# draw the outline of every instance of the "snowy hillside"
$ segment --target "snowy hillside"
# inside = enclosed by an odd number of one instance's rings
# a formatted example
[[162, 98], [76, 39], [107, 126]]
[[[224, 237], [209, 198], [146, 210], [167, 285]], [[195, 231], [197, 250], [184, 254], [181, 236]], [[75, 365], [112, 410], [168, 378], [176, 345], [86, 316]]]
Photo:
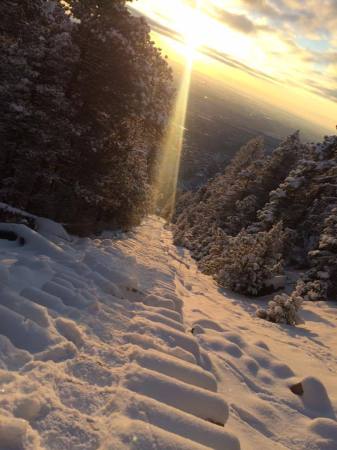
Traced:
[[174, 247], [171, 234], [160, 219], [150, 218], [132, 233], [120, 235], [106, 233], [97, 239], [69, 238], [62, 228], [46, 221], [39, 223], [40, 234], [20, 225], [1, 225], [0, 230], [10, 231], [22, 238], [16, 241], [0, 240], [0, 450], [77, 450], [162, 449], [169, 450], [200, 449], [237, 450], [247, 450], [282, 449], [335, 450], [337, 446], [337, 410], [336, 305], [327, 302], [305, 305], [302, 315], [306, 323], [296, 328], [276, 325], [254, 318], [252, 314], [259, 304], [220, 291], [212, 280], [199, 272], [187, 251]]

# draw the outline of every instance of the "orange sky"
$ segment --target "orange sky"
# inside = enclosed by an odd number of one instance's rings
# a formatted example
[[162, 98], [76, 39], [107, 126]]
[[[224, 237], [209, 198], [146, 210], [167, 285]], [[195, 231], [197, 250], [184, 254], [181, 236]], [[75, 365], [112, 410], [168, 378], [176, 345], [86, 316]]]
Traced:
[[[149, 18], [153, 30], [153, 38], [171, 59], [184, 60], [189, 47], [194, 51], [196, 46], [199, 50], [195, 59], [195, 68], [256, 99], [261, 100], [316, 124], [324, 132], [333, 132], [337, 123], [337, 37], [332, 34], [329, 21], [323, 24], [326, 28], [321, 28], [309, 14], [311, 21], [300, 24], [301, 17], [300, 0], [197, 0], [200, 9], [195, 13], [195, 0], [139, 0], [131, 6]], [[282, 26], [276, 27], [275, 18], [289, 17], [289, 23], [282, 19]], [[260, 5], [260, 10], [250, 8], [254, 4]], [[306, 6], [313, 4], [315, 0], [307, 0]], [[296, 25], [297, 35], [291, 26], [294, 22]], [[319, 0], [324, 3], [329, 4], [330, 0]], [[266, 11], [260, 11], [262, 2]], [[336, 47], [336, 60], [332, 57]]]

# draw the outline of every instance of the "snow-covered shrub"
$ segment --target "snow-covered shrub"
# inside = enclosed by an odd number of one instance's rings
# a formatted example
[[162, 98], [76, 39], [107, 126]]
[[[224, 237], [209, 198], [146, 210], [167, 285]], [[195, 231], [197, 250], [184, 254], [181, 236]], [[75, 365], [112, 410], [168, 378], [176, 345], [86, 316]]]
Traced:
[[[323, 228], [319, 238], [317, 248], [308, 254], [311, 268], [307, 273], [304, 279], [306, 282], [306, 294], [310, 300], [335, 299], [337, 294], [337, 206], [337, 197], [336, 202], [326, 207], [324, 216], [326, 217], [323, 224]], [[330, 196], [329, 201], [332, 201]]]
[[275, 323], [294, 325], [298, 324], [300, 320], [298, 314], [303, 302], [303, 298], [296, 292], [290, 296], [284, 294], [276, 295], [273, 300], [269, 302], [266, 310], [260, 309], [256, 312], [258, 317]]
[[176, 208], [174, 232], [176, 243], [186, 246], [200, 263], [202, 269], [211, 274], [216, 274], [220, 265], [216, 262], [222, 253], [223, 245], [222, 240], [225, 234], [236, 235], [252, 219], [247, 217], [244, 212], [248, 207], [250, 215], [254, 217], [255, 212], [258, 208], [258, 203], [254, 194], [257, 190], [256, 183], [258, 176], [264, 166], [264, 145], [262, 139], [254, 139], [238, 151], [234, 158], [223, 174], [216, 177], [207, 184], [194, 193], [187, 193], [180, 196]]
[[281, 250], [275, 253], [281, 253], [286, 266], [306, 271], [302, 281], [298, 286], [297, 295], [309, 300], [335, 299], [337, 295], [337, 195], [336, 187], [337, 171], [337, 136], [326, 137], [320, 144], [302, 144], [297, 132], [284, 141], [269, 157], [263, 156], [263, 146], [260, 140], [252, 141], [238, 153], [222, 175], [216, 177], [196, 192], [182, 195], [178, 201], [174, 232], [178, 243], [189, 248], [203, 271], [218, 278], [221, 283], [237, 291], [256, 295], [266, 290], [261, 285], [273, 285], [268, 268], [277, 273], [278, 257], [269, 264], [259, 263], [270, 257], [261, 256], [265, 247], [261, 244], [270, 231], [282, 220], [287, 237]]
[[312, 279], [312, 280], [309, 279], [308, 274], [305, 274], [304, 279], [300, 280], [297, 287], [297, 291], [305, 301], [315, 301], [326, 300], [328, 295], [327, 293], [328, 289], [328, 285], [327, 280]]
[[236, 237], [230, 237], [223, 251], [220, 271], [216, 278], [220, 284], [230, 288], [236, 292], [255, 296], [263, 293], [270, 284], [274, 276], [283, 274], [283, 267], [282, 256], [284, 243], [286, 235], [283, 230], [282, 223], [280, 223], [267, 232], [261, 232], [254, 235], [249, 234], [245, 231], [240, 232]]
[[[223, 174], [216, 177], [196, 192], [180, 196], [177, 206], [175, 218], [175, 234], [182, 245], [187, 244], [194, 257], [200, 261], [200, 267], [208, 273], [217, 274], [222, 266], [219, 262], [223, 247], [219, 239], [219, 230], [227, 236], [235, 236], [244, 228], [250, 227], [257, 222], [257, 213], [268, 201], [270, 191], [275, 190], [288, 174], [292, 166], [302, 155], [303, 149], [297, 132], [284, 141], [273, 153], [270, 157], [265, 155], [263, 140], [259, 138], [251, 140], [248, 144], [239, 150]], [[265, 227], [257, 226], [255, 231], [264, 231]]]

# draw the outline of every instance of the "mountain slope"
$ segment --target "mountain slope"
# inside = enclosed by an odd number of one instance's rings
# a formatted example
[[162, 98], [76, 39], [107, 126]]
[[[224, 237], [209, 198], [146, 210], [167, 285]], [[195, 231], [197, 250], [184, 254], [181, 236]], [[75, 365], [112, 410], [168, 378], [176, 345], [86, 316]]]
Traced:
[[[211, 279], [201, 274], [187, 252], [173, 246], [171, 233], [158, 218], [151, 217], [132, 233], [124, 234], [105, 233], [97, 239], [69, 238], [60, 226], [40, 219], [39, 234], [22, 225], [4, 225], [0, 228], [20, 236], [22, 240], [0, 240], [0, 412], [0, 449], [94, 450], [121, 449], [204, 449], [239, 450], [238, 436], [242, 449], [334, 449], [337, 444], [337, 426], [335, 421], [337, 393], [335, 383], [337, 359], [334, 355], [336, 322], [334, 306], [328, 303], [306, 306], [303, 313], [307, 323], [295, 330], [261, 321], [250, 315], [256, 306], [243, 298], [235, 298], [220, 291]], [[305, 395], [299, 397], [288, 389], [301, 380]]]

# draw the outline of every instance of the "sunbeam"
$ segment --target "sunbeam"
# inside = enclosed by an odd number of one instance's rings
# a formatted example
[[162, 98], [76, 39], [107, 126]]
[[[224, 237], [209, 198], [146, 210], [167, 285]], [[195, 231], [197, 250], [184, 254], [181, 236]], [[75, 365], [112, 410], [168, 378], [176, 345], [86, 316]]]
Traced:
[[201, 4], [202, 0], [196, 0], [190, 19], [183, 33], [185, 40], [185, 67], [168, 128], [163, 144], [161, 153], [161, 157], [158, 168], [156, 187], [156, 207], [169, 219], [172, 215], [175, 203], [181, 156], [184, 140], [186, 117], [190, 89], [191, 79], [196, 52], [201, 42], [200, 37], [200, 29], [198, 25], [200, 20]]

